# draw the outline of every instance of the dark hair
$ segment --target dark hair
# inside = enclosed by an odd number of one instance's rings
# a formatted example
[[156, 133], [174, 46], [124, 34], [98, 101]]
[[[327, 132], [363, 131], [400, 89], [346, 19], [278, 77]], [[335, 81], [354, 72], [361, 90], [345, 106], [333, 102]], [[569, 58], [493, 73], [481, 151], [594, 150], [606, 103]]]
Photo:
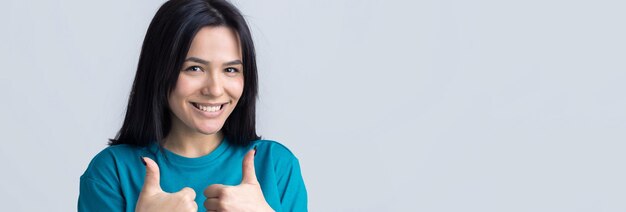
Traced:
[[171, 125], [170, 110], [168, 104], [169, 93], [174, 89], [183, 63], [195, 34], [204, 26], [226, 26], [237, 32], [242, 52], [242, 58], [244, 74], [244, 86], [242, 95], [234, 110], [227, 119], [222, 127], [222, 131], [228, 142], [239, 145], [246, 145], [253, 141], [261, 138], [256, 134], [255, 120], [256, 102], [258, 90], [255, 52], [250, 31], [240, 11], [230, 3], [222, 0], [171, 0], [162, 5], [152, 20], [146, 34], [139, 59], [137, 70], [130, 94], [124, 121], [115, 139], [110, 139], [109, 145], [130, 144], [145, 146], [155, 140], [162, 147], [163, 138], [168, 135]]

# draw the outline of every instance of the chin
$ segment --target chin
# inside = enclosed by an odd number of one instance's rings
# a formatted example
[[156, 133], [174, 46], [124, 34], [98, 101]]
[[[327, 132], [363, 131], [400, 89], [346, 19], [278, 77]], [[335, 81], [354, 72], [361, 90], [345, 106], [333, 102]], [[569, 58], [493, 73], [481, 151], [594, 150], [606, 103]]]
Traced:
[[198, 132], [203, 134], [208, 135], [215, 134], [220, 131], [223, 125], [224, 124], [220, 125], [214, 124], [216, 125], [211, 124], [210, 125], [198, 126], [196, 129]]

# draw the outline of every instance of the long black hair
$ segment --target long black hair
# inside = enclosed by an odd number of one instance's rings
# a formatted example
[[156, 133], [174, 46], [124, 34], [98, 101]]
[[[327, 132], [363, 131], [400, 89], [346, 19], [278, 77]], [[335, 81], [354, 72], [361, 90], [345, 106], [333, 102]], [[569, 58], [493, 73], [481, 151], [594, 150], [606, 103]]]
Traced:
[[175, 87], [181, 68], [194, 36], [203, 26], [226, 26], [237, 32], [242, 52], [242, 58], [244, 74], [244, 87], [242, 95], [234, 110], [227, 119], [221, 129], [228, 142], [239, 145], [244, 145], [261, 138], [256, 133], [255, 119], [256, 103], [258, 90], [257, 79], [257, 71], [254, 48], [251, 34], [246, 22], [238, 9], [228, 2], [223, 0], [170, 0], [162, 5], [152, 20], [147, 31], [140, 54], [137, 70], [130, 94], [124, 121], [122, 126], [115, 138], [110, 140], [109, 145], [128, 144], [145, 146], [156, 140], [161, 147], [164, 137], [168, 135], [171, 125], [170, 110], [168, 104], [168, 97]]

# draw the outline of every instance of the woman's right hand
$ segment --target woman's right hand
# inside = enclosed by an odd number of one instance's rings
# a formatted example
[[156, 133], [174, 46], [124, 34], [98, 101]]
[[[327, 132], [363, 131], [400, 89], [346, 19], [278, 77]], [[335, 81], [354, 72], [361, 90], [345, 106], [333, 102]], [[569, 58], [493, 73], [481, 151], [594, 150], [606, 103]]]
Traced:
[[135, 211], [139, 212], [182, 211], [197, 211], [198, 207], [195, 201], [196, 194], [194, 190], [188, 187], [186, 187], [175, 193], [170, 193], [164, 192], [160, 186], [160, 174], [158, 165], [151, 158], [143, 157], [144, 162], [146, 166], [146, 174], [144, 184], [139, 196], [136, 206]]

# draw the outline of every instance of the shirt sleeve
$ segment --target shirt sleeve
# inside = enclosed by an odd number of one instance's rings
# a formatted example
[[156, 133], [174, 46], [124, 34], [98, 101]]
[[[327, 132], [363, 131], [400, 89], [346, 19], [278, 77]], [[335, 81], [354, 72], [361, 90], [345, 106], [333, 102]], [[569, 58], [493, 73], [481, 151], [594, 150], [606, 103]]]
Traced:
[[124, 211], [124, 200], [121, 194], [121, 192], [109, 186], [105, 185], [105, 183], [83, 176], [80, 181], [80, 190], [78, 204], [78, 211], [81, 212], [104, 211], [116, 212], [117, 211]]
[[110, 147], [100, 152], [92, 159], [85, 172], [80, 178], [80, 185], [78, 203], [77, 207], [79, 212], [105, 211], [116, 212], [125, 210], [125, 199], [120, 184], [115, 156]]
[[287, 167], [286, 171], [278, 180], [278, 188], [282, 188], [281, 195], [281, 201], [282, 211], [308, 211], [307, 204], [307, 193], [303, 178], [302, 176], [298, 159], [294, 157], [291, 161], [290, 165]]

